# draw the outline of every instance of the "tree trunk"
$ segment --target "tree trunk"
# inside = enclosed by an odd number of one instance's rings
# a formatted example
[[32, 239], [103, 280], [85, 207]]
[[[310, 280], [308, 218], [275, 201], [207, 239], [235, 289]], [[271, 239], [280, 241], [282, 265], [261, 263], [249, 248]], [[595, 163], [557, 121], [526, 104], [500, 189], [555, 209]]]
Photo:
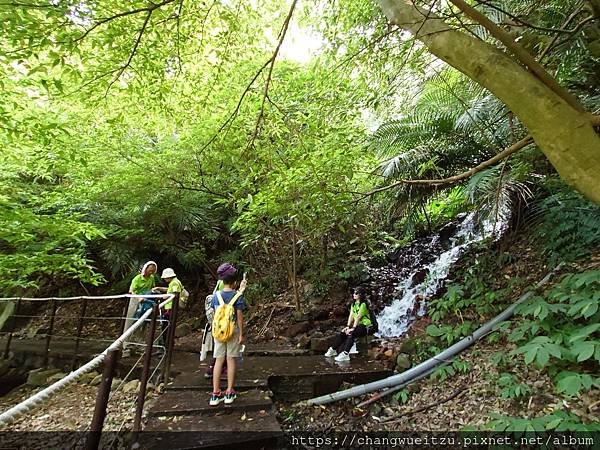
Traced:
[[292, 223], [292, 282], [294, 299], [296, 308], [299, 313], [300, 309], [300, 298], [298, 290], [297, 281], [297, 264], [296, 257], [297, 259], [296, 252], [296, 232], [295, 225], [296, 224]]
[[508, 106], [519, 118], [526, 127], [536, 143], [557, 170], [562, 179], [596, 203], [600, 203], [600, 191], [597, 180], [600, 173], [600, 138], [594, 130], [589, 114], [577, 111], [529, 71], [499, 49], [466, 33], [453, 29], [435, 14], [416, 6], [409, 0], [376, 0], [391, 22], [414, 34], [432, 53], [489, 90]]

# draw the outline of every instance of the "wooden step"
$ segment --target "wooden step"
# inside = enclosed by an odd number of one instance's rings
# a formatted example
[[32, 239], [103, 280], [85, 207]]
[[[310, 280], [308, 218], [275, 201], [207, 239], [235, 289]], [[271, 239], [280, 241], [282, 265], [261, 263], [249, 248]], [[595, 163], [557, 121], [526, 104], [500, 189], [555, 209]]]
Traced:
[[233, 403], [229, 405], [221, 404], [217, 406], [211, 406], [208, 404], [210, 396], [210, 391], [201, 392], [199, 391], [172, 391], [166, 392], [160, 396], [148, 412], [148, 417], [171, 416], [211, 415], [241, 411], [271, 411], [273, 404], [267, 391], [259, 390], [253, 390], [245, 392], [238, 392], [237, 397]]
[[[187, 374], [180, 374], [176, 380], [178, 382], [167, 385], [166, 391], [197, 391], [212, 392], [212, 379], [204, 379], [206, 378]], [[261, 379], [262, 380], [257, 379], [253, 380], [240, 380], [235, 382], [235, 391], [246, 391], [256, 389], [267, 389], [268, 385], [267, 380]], [[222, 377], [222, 386], [226, 385], [226, 379]]]
[[139, 449], [197, 449], [220, 448], [241, 448], [245, 450], [256, 448], [281, 448], [277, 441], [284, 436], [275, 415], [264, 410], [246, 412], [237, 410], [227, 414], [224, 410], [222, 414], [206, 416], [174, 416], [149, 418], [142, 433], [138, 437]]

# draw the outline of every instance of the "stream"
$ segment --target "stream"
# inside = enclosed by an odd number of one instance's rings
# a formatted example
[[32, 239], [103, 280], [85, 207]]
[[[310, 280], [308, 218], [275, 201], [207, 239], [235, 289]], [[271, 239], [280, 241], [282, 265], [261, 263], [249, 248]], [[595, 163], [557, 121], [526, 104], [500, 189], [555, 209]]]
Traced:
[[476, 243], [488, 238], [499, 239], [508, 227], [506, 220], [478, 220], [476, 212], [460, 216], [456, 221], [448, 224], [433, 235], [413, 241], [410, 246], [401, 249], [390, 256], [388, 264], [379, 267], [367, 265], [368, 279], [365, 284], [371, 293], [371, 301], [376, 311], [381, 311], [377, 315], [380, 337], [398, 337], [403, 335], [414, 321], [426, 313], [426, 300], [437, 293], [442, 286], [451, 269], [466, 249]]

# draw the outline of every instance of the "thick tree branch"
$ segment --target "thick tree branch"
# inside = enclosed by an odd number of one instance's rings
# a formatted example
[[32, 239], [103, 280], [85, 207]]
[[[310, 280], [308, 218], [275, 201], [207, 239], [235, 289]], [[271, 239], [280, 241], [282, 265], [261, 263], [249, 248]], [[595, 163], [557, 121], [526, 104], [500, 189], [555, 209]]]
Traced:
[[517, 57], [519, 61], [527, 67], [541, 81], [566, 102], [577, 111], [584, 112], [584, 108], [574, 96], [561, 86], [557, 82], [553, 77], [548, 74], [541, 64], [536, 61], [535, 58], [513, 39], [508, 33], [479, 11], [468, 4], [463, 0], [448, 0], [453, 4], [459, 8], [463, 13], [483, 26], [494, 38], [498, 40], [512, 53]]
[[425, 185], [436, 186], [455, 183], [464, 179], [468, 178], [477, 173], [493, 165], [525, 147], [533, 142], [533, 140], [529, 135], [523, 139], [499, 153], [493, 157], [485, 161], [473, 168], [463, 173], [442, 179], [427, 179], [413, 180], [403, 179], [391, 184], [371, 191], [361, 195], [364, 197], [368, 197], [380, 192], [392, 189], [403, 184], [412, 185]]
[[81, 35], [77, 38], [72, 41], [75, 42], [80, 41], [85, 38], [94, 30], [100, 26], [116, 19], [144, 12], [150, 13], [159, 8], [168, 4], [175, 2], [177, 0], [163, 0], [162, 2], [154, 4], [152, 3], [146, 7], [134, 9], [135, 10], [124, 11], [116, 14], [112, 16], [100, 19], [97, 21]]
[[146, 29], [153, 12], [155, 8], [148, 11], [147, 15], [135, 41], [132, 49], [126, 63], [118, 69], [118, 72], [114, 79], [111, 81], [106, 91], [106, 96], [111, 88], [119, 79], [127, 68], [129, 68], [134, 57], [141, 42], [144, 33]]
[[286, 35], [294, 11], [298, 0], [293, 0], [290, 9], [279, 34], [279, 40], [274, 52], [270, 60], [270, 64], [264, 88], [263, 96], [259, 113], [256, 123], [254, 131], [248, 146], [249, 147], [253, 146], [254, 142], [260, 131], [262, 121], [264, 117], [264, 109], [267, 95], [268, 95], [269, 88], [272, 78], [272, 74], [275, 62]]

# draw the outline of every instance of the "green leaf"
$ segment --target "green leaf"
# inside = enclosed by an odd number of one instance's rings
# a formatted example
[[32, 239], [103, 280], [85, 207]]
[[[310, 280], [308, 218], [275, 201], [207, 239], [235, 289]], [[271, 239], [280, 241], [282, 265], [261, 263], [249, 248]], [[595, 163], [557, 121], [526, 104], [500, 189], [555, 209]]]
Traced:
[[540, 348], [537, 353], [536, 360], [536, 361], [540, 367], [543, 367], [548, 363], [549, 359], [549, 355], [548, 351], [544, 348]]
[[526, 364], [531, 364], [534, 360], [538, 351], [538, 347], [536, 347], [529, 349], [525, 354], [524, 356], [524, 360]]

